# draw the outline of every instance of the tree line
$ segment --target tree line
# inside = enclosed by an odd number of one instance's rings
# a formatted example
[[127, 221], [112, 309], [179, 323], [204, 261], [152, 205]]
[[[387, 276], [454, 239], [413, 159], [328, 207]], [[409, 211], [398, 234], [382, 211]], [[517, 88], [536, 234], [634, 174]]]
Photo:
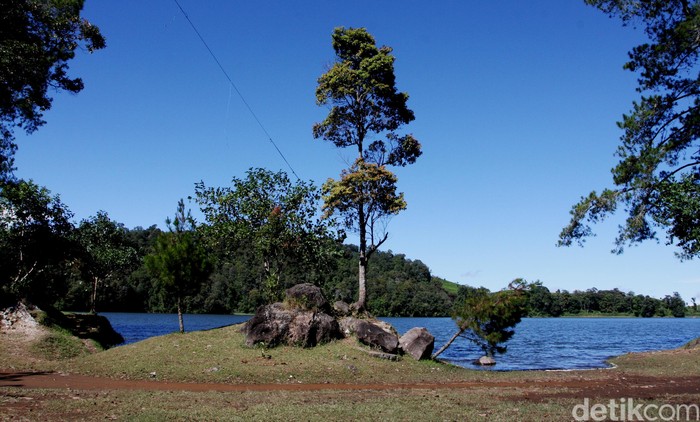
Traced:
[[[611, 290], [600, 290], [593, 288], [584, 291], [576, 290], [572, 292], [561, 290], [550, 292], [548, 288], [536, 283], [530, 289], [528, 297], [528, 315], [533, 316], [550, 316], [555, 317], [565, 315], [587, 315], [596, 314], [643, 317], [665, 316], [682, 317], [686, 315], [686, 303], [676, 291], [671, 295], [666, 295], [662, 298], [654, 298], [647, 295], [637, 294], [631, 291], [626, 293], [616, 288]], [[697, 310], [695, 306], [690, 308]]]
[[[175, 312], [178, 306], [177, 296], [159, 276], [157, 259], [171, 237], [179, 232], [189, 232], [201, 247], [202, 275], [188, 277], [194, 280], [181, 298], [181, 310], [194, 313], [252, 313], [260, 306], [280, 299], [285, 289], [297, 283], [308, 282], [320, 286], [329, 300], [352, 303], [359, 293], [357, 285], [359, 246], [343, 244], [343, 231], [331, 230], [327, 223], [314, 216], [318, 192], [310, 183], [290, 181], [283, 172], [274, 173], [264, 169], [251, 169], [246, 178], [234, 178], [231, 187], [213, 188], [198, 183], [193, 201], [199, 203], [207, 221], [196, 225], [186, 213], [184, 201], [179, 202], [174, 221], [179, 228], [171, 234], [155, 225], [129, 229], [102, 211], [74, 225], [69, 208], [45, 188], [27, 181], [6, 181], [0, 195], [0, 288], [4, 303], [20, 298], [65, 310], [78, 311]], [[428, 266], [419, 260], [410, 260], [403, 254], [377, 250], [367, 270], [367, 308], [372, 314], [386, 316], [450, 316], [455, 308], [477, 293], [487, 293], [488, 289], [457, 285], [432, 275]], [[685, 303], [678, 293], [658, 298], [617, 290], [551, 291], [540, 283], [532, 283], [527, 291], [526, 316], [592, 315], [683, 316], [686, 311]], [[194, 249], [186, 249], [186, 255], [195, 256]], [[300, 213], [311, 221], [297, 220]]]

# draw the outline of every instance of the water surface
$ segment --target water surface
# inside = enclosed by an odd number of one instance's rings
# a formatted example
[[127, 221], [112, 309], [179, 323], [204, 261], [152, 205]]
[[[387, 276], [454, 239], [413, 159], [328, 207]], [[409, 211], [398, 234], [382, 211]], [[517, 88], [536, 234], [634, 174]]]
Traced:
[[[506, 354], [497, 356], [497, 365], [489, 370], [581, 369], [607, 368], [606, 359], [626, 353], [676, 348], [700, 336], [700, 318], [525, 318], [516, 328], [516, 335], [507, 343], [508, 349]], [[151, 314], [103, 313], [110, 321], [115, 329], [123, 335], [127, 344], [151, 337], [179, 331], [177, 314]], [[426, 327], [435, 337], [435, 349], [441, 347], [456, 331], [456, 326], [452, 318], [381, 318], [392, 324], [401, 335], [413, 327]], [[211, 329], [247, 321], [251, 316], [235, 315], [184, 315], [185, 331]], [[460, 337], [440, 357], [460, 366], [477, 368], [471, 363], [481, 355], [480, 348]]]

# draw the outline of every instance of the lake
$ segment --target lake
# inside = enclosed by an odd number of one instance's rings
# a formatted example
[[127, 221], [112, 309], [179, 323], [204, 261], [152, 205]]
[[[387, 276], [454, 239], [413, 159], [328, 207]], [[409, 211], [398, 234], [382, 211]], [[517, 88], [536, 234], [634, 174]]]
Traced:
[[[700, 336], [700, 318], [525, 318], [516, 328], [516, 335], [507, 343], [508, 349], [506, 354], [497, 356], [497, 365], [487, 370], [525, 370], [550, 369], [564, 370], [602, 368], [607, 367], [606, 359], [626, 353], [676, 348]], [[123, 335], [126, 343], [133, 343], [151, 337], [171, 333], [178, 330], [177, 314], [102, 313], [109, 319], [115, 330]], [[456, 331], [456, 326], [452, 318], [380, 318], [390, 323], [402, 334], [414, 327], [426, 327], [435, 337], [435, 350], [441, 347]], [[229, 315], [185, 315], [184, 320], [186, 331], [211, 329], [247, 321], [251, 316]], [[481, 355], [479, 347], [459, 338], [440, 357], [462, 367], [477, 368], [470, 363]]]

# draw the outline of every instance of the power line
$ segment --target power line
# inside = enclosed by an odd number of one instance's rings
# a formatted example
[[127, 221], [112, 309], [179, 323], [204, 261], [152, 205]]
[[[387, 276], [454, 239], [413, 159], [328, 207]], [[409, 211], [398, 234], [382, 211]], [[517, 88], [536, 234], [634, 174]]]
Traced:
[[222, 65], [215, 54], [212, 50], [178, 1], [179, 0], [173, 0], [188, 22], [196, 34], [218, 66], [237, 94], [266, 136], [275, 149], [297, 179], [300, 180], [300, 178], [296, 173], [289, 162], [286, 158], [260, 120], [237, 87]]

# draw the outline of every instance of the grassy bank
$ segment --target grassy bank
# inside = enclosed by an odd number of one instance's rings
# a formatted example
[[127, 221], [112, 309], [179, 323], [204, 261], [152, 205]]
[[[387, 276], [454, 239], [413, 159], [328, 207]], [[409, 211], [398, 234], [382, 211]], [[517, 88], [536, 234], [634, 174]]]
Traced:
[[[331, 383], [363, 385], [360, 389], [309, 391], [170, 392], [133, 389], [78, 390], [72, 389], [20, 389], [13, 387], [0, 387], [0, 419], [57, 420], [89, 420], [102, 419], [155, 421], [186, 420], [465, 420], [505, 421], [520, 420], [571, 420], [571, 409], [585, 398], [637, 397], [645, 403], [700, 403], [700, 348], [627, 355], [614, 359], [617, 368], [608, 370], [570, 371], [484, 372], [428, 361], [417, 362], [408, 357], [396, 362], [370, 357], [364, 347], [351, 340], [339, 341], [312, 349], [281, 347], [270, 350], [244, 347], [243, 335], [233, 326], [215, 330], [168, 335], [91, 354], [41, 354], [30, 347], [24, 367], [34, 370], [50, 370], [118, 379], [147, 380], [144, 382], [179, 381], [199, 383], [304, 385]], [[461, 387], [437, 388], [429, 383], [469, 383]], [[8, 350], [0, 344], [0, 357]], [[385, 389], [380, 385], [403, 384]], [[83, 351], [83, 347], [74, 343], [75, 349]]]

